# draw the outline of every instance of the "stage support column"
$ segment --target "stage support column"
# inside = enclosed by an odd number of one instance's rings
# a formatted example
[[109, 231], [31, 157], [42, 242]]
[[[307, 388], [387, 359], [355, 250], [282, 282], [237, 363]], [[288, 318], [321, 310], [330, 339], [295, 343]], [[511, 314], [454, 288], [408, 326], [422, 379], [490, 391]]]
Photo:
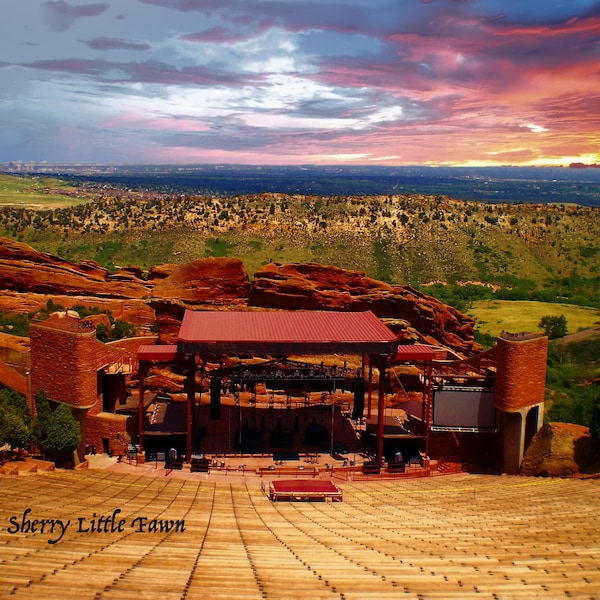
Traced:
[[432, 362], [430, 361], [424, 365], [424, 376], [423, 403], [426, 407], [426, 444], [425, 453], [427, 458], [429, 458], [430, 441], [431, 433], [432, 405]]
[[373, 355], [369, 355], [368, 384], [368, 401], [367, 418], [370, 419], [372, 415], [372, 383]]
[[144, 381], [149, 369], [149, 365], [144, 361], [139, 361], [138, 372], [139, 370], [138, 397], [138, 419], [140, 452], [143, 452], [144, 419], [144, 405], [143, 401], [144, 395]]
[[187, 439], [186, 454], [187, 462], [191, 463], [192, 441], [192, 407], [195, 406], [195, 355], [191, 355], [187, 356], [187, 411]]
[[384, 432], [385, 400], [385, 381], [386, 371], [387, 355], [379, 355], [378, 360], [379, 377], [378, 396], [378, 417], [377, 440], [377, 460], [380, 465], [384, 464], [383, 446]]

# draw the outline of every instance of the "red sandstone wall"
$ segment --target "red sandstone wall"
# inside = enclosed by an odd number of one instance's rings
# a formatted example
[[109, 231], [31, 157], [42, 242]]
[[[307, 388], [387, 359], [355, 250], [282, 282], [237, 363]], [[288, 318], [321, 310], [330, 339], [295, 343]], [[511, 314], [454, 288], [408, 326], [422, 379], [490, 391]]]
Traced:
[[548, 342], [548, 338], [544, 336], [529, 337], [525, 336], [521, 337], [516, 336], [512, 339], [502, 337], [498, 339], [494, 352], [497, 363], [497, 371], [495, 391], [495, 404], [500, 410], [511, 412], [544, 402]]
[[[128, 421], [128, 416], [111, 414], [102, 412], [102, 390], [97, 372], [112, 363], [137, 364], [137, 351], [140, 345], [154, 342], [154, 337], [125, 340], [112, 344], [103, 344], [96, 339], [95, 330], [82, 327], [82, 320], [65, 318], [31, 325], [30, 331], [31, 367], [31, 378], [32, 394], [37, 394], [42, 387], [48, 398], [85, 411], [85, 423], [82, 429], [84, 443], [96, 447], [97, 452], [102, 452], [102, 438], [108, 438], [110, 449], [119, 454], [125, 454], [130, 440], [127, 428], [132, 426], [133, 421]], [[124, 395], [124, 390], [112, 390], [119, 396]]]
[[134, 418], [124, 415], [103, 413], [100, 415], [88, 415], [86, 422], [85, 443], [95, 447], [98, 454], [103, 452], [102, 438], [107, 438], [109, 441], [109, 450], [116, 455], [123, 455], [127, 453], [128, 446], [131, 440], [130, 435], [128, 431], [133, 425]]
[[98, 370], [109, 364], [122, 362], [135, 364], [137, 351], [140, 345], [151, 342], [154, 338], [138, 338], [114, 344], [103, 344], [96, 339], [95, 331], [79, 327], [80, 323], [77, 319], [62, 319], [59, 327], [53, 327], [51, 323], [31, 324], [30, 333], [32, 394], [37, 394], [42, 386], [49, 399], [67, 403], [75, 407], [91, 409], [93, 413], [101, 410], [101, 391], [98, 384]]
[[[33, 324], [30, 329], [31, 365], [31, 378], [32, 392], [35, 396], [42, 387], [50, 399], [67, 403], [80, 408], [92, 406], [97, 399], [96, 370], [90, 367], [94, 354], [93, 349], [96, 341], [95, 330], [88, 331], [56, 329]], [[93, 380], [92, 386], [88, 380]]]

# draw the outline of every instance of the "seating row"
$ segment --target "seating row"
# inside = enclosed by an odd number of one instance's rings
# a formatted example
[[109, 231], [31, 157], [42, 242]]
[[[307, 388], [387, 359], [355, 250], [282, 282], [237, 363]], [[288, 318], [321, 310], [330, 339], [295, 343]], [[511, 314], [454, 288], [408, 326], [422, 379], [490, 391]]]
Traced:
[[[594, 597], [600, 587], [600, 548], [597, 541], [597, 516], [600, 505], [600, 481], [557, 480], [460, 474], [437, 478], [340, 482], [345, 501], [338, 503], [319, 502], [273, 503], [260, 488], [261, 480], [223, 483], [144, 476], [92, 470], [85, 472], [60, 472], [3, 479], [0, 488], [0, 597], [29, 598], [185, 598], [400, 598], [463, 598]], [[48, 536], [38, 532], [8, 530], [12, 517], [21, 516], [25, 507], [40, 518], [86, 519], [118, 509], [128, 525], [121, 531], [97, 533], [74, 531], [73, 524], [57, 544], [48, 544]], [[185, 520], [185, 531], [137, 531], [129, 525], [134, 518]]]

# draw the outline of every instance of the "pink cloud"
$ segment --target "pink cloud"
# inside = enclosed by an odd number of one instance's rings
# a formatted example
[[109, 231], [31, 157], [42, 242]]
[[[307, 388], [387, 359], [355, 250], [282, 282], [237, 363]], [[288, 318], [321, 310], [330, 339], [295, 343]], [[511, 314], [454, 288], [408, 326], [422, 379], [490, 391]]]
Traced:
[[215, 27], [199, 32], [179, 35], [177, 39], [197, 43], [204, 43], [225, 44], [238, 43], [259, 37], [261, 35], [272, 27], [272, 22], [268, 20], [264, 20], [259, 23], [253, 23], [251, 29], [245, 32], [237, 32], [221, 27]]
[[107, 120], [102, 123], [102, 127], [113, 129], [132, 129], [162, 131], [199, 132], [208, 131], [209, 127], [202, 121], [190, 118], [178, 118], [167, 116], [144, 116], [129, 113]]

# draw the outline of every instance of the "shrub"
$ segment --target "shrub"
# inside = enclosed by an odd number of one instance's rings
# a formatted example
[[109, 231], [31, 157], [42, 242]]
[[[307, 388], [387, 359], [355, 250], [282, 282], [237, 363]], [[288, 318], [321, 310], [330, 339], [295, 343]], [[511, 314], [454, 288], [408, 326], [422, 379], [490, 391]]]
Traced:
[[563, 315], [556, 316], [552, 315], [547, 315], [542, 317], [537, 327], [543, 328], [549, 339], [555, 339], [560, 337], [564, 337], [567, 333], [567, 318]]
[[29, 440], [31, 435], [30, 426], [30, 416], [25, 397], [12, 390], [4, 389], [0, 391], [0, 445], [9, 444], [12, 449], [24, 448]]
[[25, 447], [30, 437], [30, 431], [28, 426], [24, 419], [14, 408], [9, 405], [4, 405], [0, 407], [0, 444], [10, 444], [12, 449], [17, 449]]

